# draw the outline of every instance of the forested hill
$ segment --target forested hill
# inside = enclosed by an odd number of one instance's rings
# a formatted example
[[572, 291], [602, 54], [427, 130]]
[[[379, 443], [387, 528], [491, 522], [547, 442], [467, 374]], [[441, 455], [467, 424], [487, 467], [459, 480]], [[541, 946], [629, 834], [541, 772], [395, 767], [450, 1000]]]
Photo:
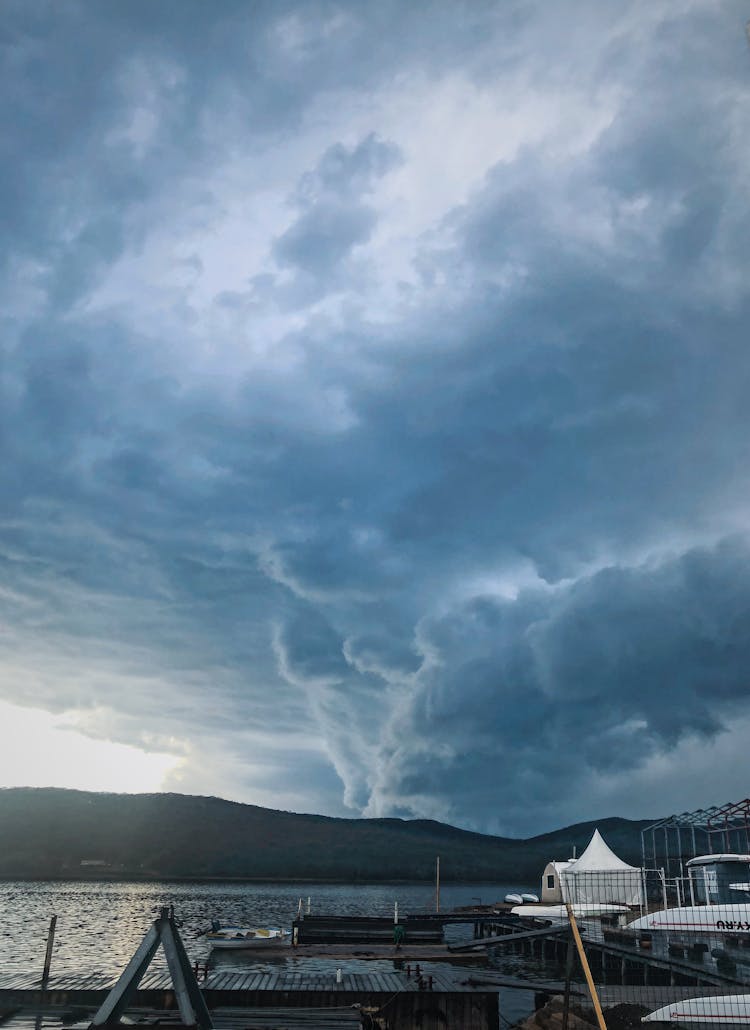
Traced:
[[597, 825], [607, 841], [622, 858], [639, 864], [641, 822], [615, 818], [583, 823], [523, 841], [468, 832], [435, 821], [390, 819], [343, 819], [278, 811], [211, 798], [169, 794], [123, 795], [56, 789], [13, 788], [0, 790], [0, 823], [4, 845], [0, 851], [0, 878], [195, 878], [314, 879], [348, 881], [431, 880], [439, 854], [443, 880], [537, 883], [547, 860], [568, 858], [574, 845], [580, 853]]

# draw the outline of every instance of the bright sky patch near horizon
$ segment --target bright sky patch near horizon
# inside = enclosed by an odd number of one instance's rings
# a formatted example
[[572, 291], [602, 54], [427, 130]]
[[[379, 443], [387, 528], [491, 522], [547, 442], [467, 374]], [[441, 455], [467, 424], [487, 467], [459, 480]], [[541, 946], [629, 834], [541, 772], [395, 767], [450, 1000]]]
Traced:
[[4, 745], [0, 752], [0, 783], [5, 787], [44, 787], [52, 785], [83, 790], [95, 790], [119, 793], [158, 792], [169, 772], [173, 772], [178, 760], [172, 755], [146, 752], [130, 745], [92, 739], [49, 713], [0, 702], [0, 724], [3, 728]]
[[[233, 2], [8, 3], [3, 4], [0, 307], [0, 782], [212, 794], [274, 807], [331, 814], [429, 816], [477, 830], [523, 835], [602, 815], [653, 816], [746, 796], [750, 765], [745, 743], [750, 716], [750, 350], [750, 59], [741, 0], [465, 3]], [[58, 758], [45, 769], [33, 739]]]

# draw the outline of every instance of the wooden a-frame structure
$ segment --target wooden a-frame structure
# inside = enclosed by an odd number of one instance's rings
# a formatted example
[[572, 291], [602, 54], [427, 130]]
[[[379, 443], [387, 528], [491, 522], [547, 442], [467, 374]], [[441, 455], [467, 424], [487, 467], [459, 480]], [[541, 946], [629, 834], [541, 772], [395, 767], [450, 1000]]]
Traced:
[[93, 1018], [90, 1029], [119, 1025], [120, 1018], [140, 983], [160, 944], [163, 946], [183, 1026], [200, 1030], [213, 1030], [212, 1020], [175, 923], [173, 909], [164, 907], [150, 928], [117, 982]]

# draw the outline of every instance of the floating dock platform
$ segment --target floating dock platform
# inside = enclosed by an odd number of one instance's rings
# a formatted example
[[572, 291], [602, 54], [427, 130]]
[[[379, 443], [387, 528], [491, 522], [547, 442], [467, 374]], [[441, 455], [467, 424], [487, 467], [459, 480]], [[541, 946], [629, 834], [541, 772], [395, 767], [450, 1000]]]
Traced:
[[[252, 1026], [246, 1022], [232, 1023], [235, 1015], [248, 1010], [268, 1013], [294, 1009], [305, 1027], [325, 1018], [324, 1010], [332, 1013], [356, 1009], [359, 1018], [378, 1019], [391, 1030], [411, 1030], [418, 1025], [425, 1030], [444, 1030], [445, 1026], [459, 1026], [467, 1030], [499, 1030], [498, 989], [495, 985], [470, 983], [465, 971], [444, 971], [408, 976], [405, 971], [358, 974], [343, 972], [339, 983], [335, 974], [301, 971], [261, 972], [211, 972], [199, 987], [213, 1018], [221, 1014], [231, 1025]], [[0, 977], [0, 1011], [12, 1012], [15, 1008], [27, 1014], [44, 1007], [44, 1011], [67, 1011], [69, 1024], [77, 1012], [92, 1014], [102, 1003], [119, 978], [100, 974], [51, 976], [43, 992], [39, 975], [5, 974]], [[176, 1024], [180, 1024], [170, 972], [147, 971], [133, 997], [128, 1012], [160, 1013], [161, 1018], [174, 1014]], [[213, 1021], [217, 1030], [225, 1030], [221, 1020]], [[7, 1022], [8, 1030], [26, 1030]], [[274, 1028], [288, 1025], [274, 1021]]]

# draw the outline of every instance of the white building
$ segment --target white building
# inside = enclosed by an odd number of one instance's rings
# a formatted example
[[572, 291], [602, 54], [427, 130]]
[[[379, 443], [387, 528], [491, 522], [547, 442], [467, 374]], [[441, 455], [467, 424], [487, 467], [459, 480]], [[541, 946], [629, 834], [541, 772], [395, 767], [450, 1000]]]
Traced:
[[576, 862], [576, 858], [570, 860], [561, 862], [553, 861], [548, 863], [543, 872], [541, 888], [541, 902], [558, 904], [562, 902], [563, 898], [561, 878], [564, 872]]

